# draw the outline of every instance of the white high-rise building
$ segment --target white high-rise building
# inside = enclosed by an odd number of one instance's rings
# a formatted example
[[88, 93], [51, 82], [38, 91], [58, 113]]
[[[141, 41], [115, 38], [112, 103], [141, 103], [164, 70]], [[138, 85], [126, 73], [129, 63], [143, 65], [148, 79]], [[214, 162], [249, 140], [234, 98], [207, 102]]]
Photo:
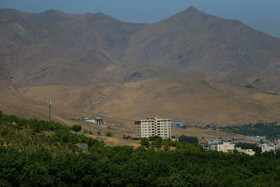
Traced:
[[135, 137], [138, 138], [148, 137], [155, 136], [159, 136], [165, 139], [167, 138], [171, 138], [171, 120], [169, 119], [164, 119], [157, 117], [153, 117], [155, 118], [148, 118], [143, 120], [137, 121], [135, 121]]

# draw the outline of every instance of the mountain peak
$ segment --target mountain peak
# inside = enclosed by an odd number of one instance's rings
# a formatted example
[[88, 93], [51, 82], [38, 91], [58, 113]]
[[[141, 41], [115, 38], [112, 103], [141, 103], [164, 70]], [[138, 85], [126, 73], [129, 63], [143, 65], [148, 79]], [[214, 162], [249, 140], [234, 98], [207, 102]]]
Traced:
[[101, 12], [98, 12], [93, 15], [100, 16], [107, 16], [107, 15]]
[[193, 6], [191, 6], [189, 7], [183, 11], [177, 14], [180, 15], [182, 16], [183, 15], [187, 16], [185, 15], [200, 15], [204, 14], [204, 13]]
[[46, 12], [40, 13], [43, 15], [58, 15], [63, 14], [63, 13], [53, 9], [49, 9], [49, 10], [44, 11]]
[[101, 12], [96, 12], [98, 13], [91, 14], [92, 16], [100, 18], [104, 18], [102, 19], [106, 18], [109, 19], [107, 18], [111, 18], [111, 17]]
[[85, 14], [86, 16], [91, 17], [105, 18], [109, 17], [111, 17], [101, 12], [93, 13], [89, 13], [89, 12]]
[[187, 19], [188, 20], [193, 20], [193, 21], [197, 20], [206, 15], [205, 13], [192, 6], [189, 7], [183, 11], [178, 13], [173, 16], [172, 16], [168, 19], [167, 20], [167, 21], [171, 21], [175, 23], [185, 23]]
[[200, 11], [196, 8], [193, 6], [188, 7], [185, 11], [186, 12], [195, 12], [199, 13]]

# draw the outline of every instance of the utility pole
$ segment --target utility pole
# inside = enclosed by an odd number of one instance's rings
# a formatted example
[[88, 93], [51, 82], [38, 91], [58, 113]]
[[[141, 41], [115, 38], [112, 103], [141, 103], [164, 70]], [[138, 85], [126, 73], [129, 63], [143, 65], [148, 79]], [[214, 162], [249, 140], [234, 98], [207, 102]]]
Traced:
[[49, 105], [49, 121], [51, 121], [51, 105], [52, 103], [50, 99], [48, 103]]

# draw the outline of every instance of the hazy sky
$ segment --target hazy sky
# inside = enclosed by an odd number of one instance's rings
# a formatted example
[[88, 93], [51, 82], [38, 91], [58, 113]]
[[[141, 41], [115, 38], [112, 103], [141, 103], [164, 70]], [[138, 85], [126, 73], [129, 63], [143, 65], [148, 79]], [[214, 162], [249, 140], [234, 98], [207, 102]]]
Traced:
[[49, 9], [53, 9], [68, 13], [92, 13], [101, 12], [123, 21], [135, 22], [150, 23], [162, 20], [183, 10], [192, 5], [203, 11], [220, 17], [239, 20], [248, 25], [256, 29], [270, 34], [275, 36], [280, 37], [280, 0], [0, 0], [0, 8], [12, 8], [28, 12], [39, 13]]

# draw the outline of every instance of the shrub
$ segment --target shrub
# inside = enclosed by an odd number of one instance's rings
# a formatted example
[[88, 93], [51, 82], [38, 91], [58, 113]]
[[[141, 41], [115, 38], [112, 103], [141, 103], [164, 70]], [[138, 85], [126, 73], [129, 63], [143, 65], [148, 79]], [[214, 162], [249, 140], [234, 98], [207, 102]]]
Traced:
[[112, 132], [108, 132], [107, 131], [106, 136], [111, 137], [113, 136], [113, 133]]
[[76, 132], [82, 131], [80, 130], [82, 129], [80, 125], [73, 125], [72, 127], [72, 131], [73, 130]]
[[142, 138], [141, 141], [141, 145], [147, 148], [151, 145], [150, 144], [148, 138]]

